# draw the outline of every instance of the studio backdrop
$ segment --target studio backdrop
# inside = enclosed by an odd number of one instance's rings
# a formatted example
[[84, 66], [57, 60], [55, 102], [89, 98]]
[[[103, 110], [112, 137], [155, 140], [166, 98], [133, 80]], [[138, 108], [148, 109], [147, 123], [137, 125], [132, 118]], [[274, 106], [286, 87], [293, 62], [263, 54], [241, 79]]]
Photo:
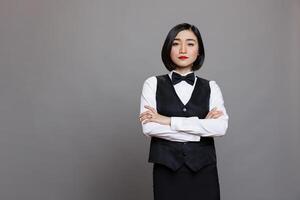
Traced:
[[178, 1], [114, 0], [110, 1], [82, 0], [0, 0], [0, 190], [0, 200], [32, 200], [152, 200], [152, 164], [148, 163], [149, 139], [144, 136], [138, 119], [143, 81], [150, 76], [168, 73], [160, 57], [161, 48], [168, 31], [176, 24], [186, 22], [196, 25], [202, 34], [206, 56], [203, 67], [195, 74], [209, 80], [214, 80], [220, 85], [229, 117], [229, 127], [225, 136], [215, 139], [222, 200], [300, 200], [300, 147], [299, 123], [300, 119], [300, 58], [300, 0], [270, 0]]

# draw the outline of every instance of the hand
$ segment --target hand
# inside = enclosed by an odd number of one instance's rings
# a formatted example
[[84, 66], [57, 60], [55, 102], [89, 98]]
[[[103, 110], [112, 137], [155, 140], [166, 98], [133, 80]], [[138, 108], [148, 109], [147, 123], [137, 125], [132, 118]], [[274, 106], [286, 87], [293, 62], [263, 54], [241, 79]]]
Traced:
[[140, 114], [139, 117], [140, 122], [144, 122], [142, 123], [145, 124], [149, 122], [155, 122], [164, 125], [170, 125], [171, 123], [171, 118], [169, 117], [164, 116], [157, 113], [157, 111], [153, 108], [149, 106], [145, 105], [144, 107], [148, 110]]
[[214, 107], [207, 115], [205, 119], [215, 119], [223, 115], [223, 113], [224, 112], [220, 111], [215, 110], [218, 108]]

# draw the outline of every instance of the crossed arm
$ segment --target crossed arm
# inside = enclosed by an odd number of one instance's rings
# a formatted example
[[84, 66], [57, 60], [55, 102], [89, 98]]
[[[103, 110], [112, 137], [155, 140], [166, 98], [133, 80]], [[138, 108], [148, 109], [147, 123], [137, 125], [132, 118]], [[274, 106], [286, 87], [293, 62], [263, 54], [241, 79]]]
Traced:
[[[139, 115], [139, 119], [142, 124], [145, 124], [150, 122], [154, 122], [158, 123], [162, 125], [167, 125], [171, 126], [171, 117], [164, 116], [159, 114], [153, 107], [146, 105], [144, 107], [149, 110], [145, 111]], [[205, 119], [216, 119], [220, 117], [224, 113], [220, 110], [217, 110], [217, 107], [214, 107], [207, 115]]]
[[211, 92], [210, 101], [210, 110], [205, 119], [200, 119], [197, 117], [169, 117], [161, 115], [156, 111], [156, 102], [155, 98], [156, 90], [156, 77], [150, 77], [144, 82], [143, 89], [141, 97], [140, 114], [139, 119], [143, 127], [143, 133], [147, 136], [151, 136], [164, 138], [169, 140], [178, 141], [199, 141], [201, 137], [212, 137], [221, 136], [225, 135], [228, 125], [228, 116], [225, 108], [223, 99], [221, 91], [215, 81], [210, 81]]

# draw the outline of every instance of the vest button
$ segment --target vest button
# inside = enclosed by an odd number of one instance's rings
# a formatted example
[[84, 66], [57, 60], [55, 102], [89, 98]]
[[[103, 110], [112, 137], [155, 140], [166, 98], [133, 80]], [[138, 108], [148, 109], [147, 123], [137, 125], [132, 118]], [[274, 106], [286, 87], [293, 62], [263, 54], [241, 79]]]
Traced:
[[184, 107], [183, 110], [185, 112], [188, 110]]

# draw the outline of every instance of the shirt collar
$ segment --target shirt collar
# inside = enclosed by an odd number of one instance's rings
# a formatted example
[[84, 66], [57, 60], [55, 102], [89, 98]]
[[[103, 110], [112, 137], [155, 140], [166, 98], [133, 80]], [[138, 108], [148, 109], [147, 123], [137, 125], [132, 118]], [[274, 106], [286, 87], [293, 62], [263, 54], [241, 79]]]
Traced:
[[[191, 71], [189, 72], [184, 74], [180, 74], [183, 76], [187, 76], [186, 75], [194, 72], [195, 71]], [[169, 77], [172, 78], [172, 73], [177, 71], [173, 70], [169, 73]], [[177, 73], [179, 74], [178, 71]]]

